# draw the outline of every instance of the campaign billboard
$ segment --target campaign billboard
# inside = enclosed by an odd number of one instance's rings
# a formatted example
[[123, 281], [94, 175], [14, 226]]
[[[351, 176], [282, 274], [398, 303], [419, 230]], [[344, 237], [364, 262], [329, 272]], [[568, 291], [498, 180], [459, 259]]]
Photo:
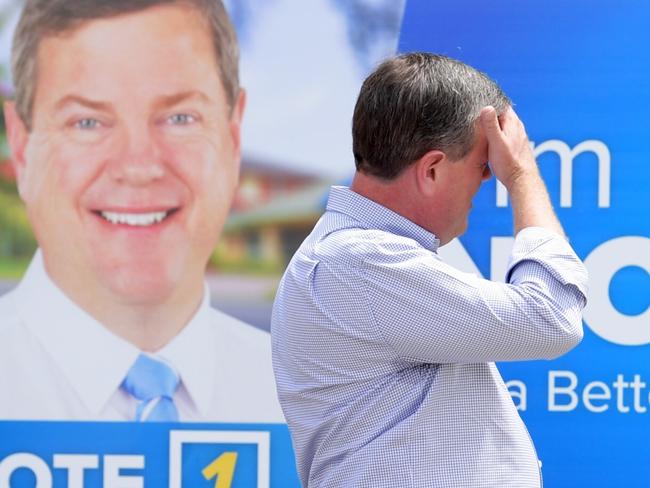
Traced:
[[0, 488], [45, 488], [60, 487], [77, 488], [102, 486], [108, 488], [152, 486], [175, 488], [188, 487], [245, 488], [300, 487], [294, 474], [294, 461], [291, 443], [286, 426], [275, 424], [134, 423], [114, 422], [0, 422]]
[[[590, 275], [590, 291], [584, 315], [585, 335], [579, 347], [557, 360], [498, 364], [537, 449], [546, 486], [588, 487], [647, 486], [650, 475], [650, 456], [648, 423], [650, 364], [650, 200], [647, 193], [650, 186], [650, 127], [646, 121], [650, 100], [650, 36], [647, 29], [650, 6], [637, 2], [559, 2], [496, 0], [491, 2], [410, 0], [406, 8], [398, 51], [430, 51], [456, 58], [482, 70], [498, 82], [513, 102], [516, 111], [525, 124], [534, 153], [558, 215], [575, 250], [585, 262]], [[457, 266], [491, 279], [503, 281], [509, 253], [513, 240], [511, 210], [505, 188], [493, 179], [485, 183], [475, 199], [467, 233], [439, 252]]]
[[[23, 315], [16, 321], [14, 297], [37, 246], [32, 226], [16, 186], [17, 172], [8, 143], [5, 124], [0, 123], [0, 342], [6, 348], [0, 356], [0, 486], [143, 486], [292, 487], [298, 484], [290, 438], [273, 390], [268, 331], [274, 292], [288, 259], [321, 215], [329, 185], [347, 178], [354, 171], [349, 124], [359, 85], [378, 60], [395, 51], [404, 1], [324, 0], [297, 2], [290, 0], [224, 0], [237, 34], [240, 53], [240, 81], [247, 94], [243, 120], [241, 173], [230, 216], [209, 261], [205, 280], [211, 306], [264, 332], [253, 331], [237, 322], [232, 330], [249, 330], [238, 345], [229, 340], [214, 341], [216, 347], [201, 355], [210, 342], [186, 335], [187, 326], [166, 345], [180, 337], [191, 352], [185, 356], [195, 373], [181, 376], [175, 399], [180, 406], [180, 424], [111, 423], [116, 420], [134, 420], [131, 398], [126, 402], [121, 380], [96, 368], [98, 355], [79, 334], [62, 333], [60, 325], [68, 320], [55, 313], [33, 320], [52, 333], [51, 340], [32, 341], [40, 350], [31, 358], [4, 337], [29, 334]], [[11, 43], [24, 1], [0, 0], [0, 101], [13, 100], [16, 91], [11, 76]], [[106, 339], [109, 326], [57, 291], [56, 305], [42, 294], [44, 279], [35, 291], [40, 307], [27, 300], [27, 312], [49, 310], [61, 304]], [[107, 62], [98, 63], [112, 71], [101, 77], [95, 69], [77, 71], [96, 74], [98, 86], [124, 88], [117, 75], [127, 72]], [[133, 75], [143, 81], [136, 87], [148, 96], [161, 86], [147, 80], [152, 71], [138, 66]], [[113, 383], [109, 401], [100, 398], [93, 412], [86, 402], [100, 384]], [[40, 379], [39, 385], [50, 392], [45, 402], [22, 380], [27, 376]], [[52, 343], [57, 342], [61, 364], [74, 357], [67, 368], [51, 367]], [[76, 128], [117, 127], [85, 116]], [[204, 415], [195, 399], [215, 397], [215, 409]], [[68, 38], [97, 20], [72, 22]], [[126, 358], [118, 352], [102, 363], [109, 369]], [[264, 399], [235, 405], [234, 397], [253, 397], [263, 393]], [[51, 57], [51, 65], [82, 57], [77, 49], [74, 56]], [[134, 43], [117, 55], [120, 60], [134, 58]], [[224, 330], [234, 323], [221, 314], [215, 330]], [[99, 55], [116, 51], [117, 41], [102, 44]], [[196, 120], [195, 114], [172, 117], [174, 123]], [[152, 224], [137, 220], [112, 221], [112, 225]], [[187, 71], [178, 67], [193, 56], [180, 56], [175, 65], [177, 73]], [[102, 2], [87, 2], [87, 8], [106, 11]], [[71, 391], [71, 384], [81, 379], [88, 386]], [[69, 250], [80, 246], [69, 233]], [[242, 349], [259, 345], [249, 357]], [[18, 399], [6, 385], [25, 394]], [[165, 356], [165, 344], [160, 348], [151, 352]], [[99, 97], [91, 83], [90, 98]], [[259, 389], [260, 378], [271, 388]], [[69, 262], [70, 275], [79, 271]], [[101, 340], [97, 350], [109, 350]], [[221, 194], [217, 186], [207, 193]], [[212, 205], [207, 213], [219, 211]], [[144, 43], [153, 49], [158, 43]]]

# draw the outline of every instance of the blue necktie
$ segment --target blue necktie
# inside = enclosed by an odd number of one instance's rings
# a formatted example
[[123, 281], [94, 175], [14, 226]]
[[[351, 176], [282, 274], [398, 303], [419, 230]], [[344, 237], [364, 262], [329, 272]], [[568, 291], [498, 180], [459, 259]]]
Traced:
[[136, 411], [136, 421], [178, 421], [179, 417], [177, 409], [173, 402], [173, 395], [179, 384], [179, 377], [171, 367], [164, 363], [144, 354], [140, 354], [122, 384], [123, 388], [134, 397], [140, 401]]

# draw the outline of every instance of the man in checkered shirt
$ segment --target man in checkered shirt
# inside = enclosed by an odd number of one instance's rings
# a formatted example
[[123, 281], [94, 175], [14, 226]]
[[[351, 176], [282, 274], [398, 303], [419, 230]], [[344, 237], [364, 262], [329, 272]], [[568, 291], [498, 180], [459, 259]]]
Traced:
[[[582, 338], [581, 311], [585, 304], [587, 271], [566, 240], [540, 176], [524, 128], [501, 89], [485, 75], [458, 61], [432, 54], [411, 53], [385, 61], [363, 84], [353, 118], [353, 143], [357, 171], [350, 188], [333, 187], [326, 212], [292, 260], [284, 276], [274, 306], [272, 326], [274, 366], [279, 397], [291, 431], [301, 480], [305, 487], [469, 487], [540, 487], [541, 478], [536, 451], [493, 361], [554, 358], [573, 348]], [[441, 260], [436, 250], [464, 232], [471, 202], [481, 183], [493, 174], [509, 190], [516, 236], [505, 283], [496, 283], [458, 271]]]

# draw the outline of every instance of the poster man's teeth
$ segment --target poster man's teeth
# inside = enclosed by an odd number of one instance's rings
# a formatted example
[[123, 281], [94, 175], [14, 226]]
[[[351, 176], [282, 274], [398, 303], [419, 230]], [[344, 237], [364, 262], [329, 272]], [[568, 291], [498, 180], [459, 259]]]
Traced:
[[108, 212], [101, 212], [101, 215], [104, 219], [113, 224], [117, 224], [133, 226], [150, 226], [162, 222], [167, 217], [168, 213], [166, 212], [138, 213], [139, 214]]

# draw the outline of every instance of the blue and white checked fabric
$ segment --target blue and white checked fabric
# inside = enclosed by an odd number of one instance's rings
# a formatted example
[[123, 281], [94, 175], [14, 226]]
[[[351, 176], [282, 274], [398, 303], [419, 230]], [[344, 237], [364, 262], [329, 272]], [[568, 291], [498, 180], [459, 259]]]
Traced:
[[582, 338], [581, 310], [585, 303], [586, 269], [563, 238], [541, 228], [525, 228], [516, 237], [506, 284], [492, 282], [460, 272], [441, 261], [436, 252], [439, 242], [435, 236], [399, 215], [343, 187], [332, 188], [326, 212], [292, 260], [279, 287], [272, 318], [273, 358], [279, 397], [292, 434], [300, 477], [305, 487], [375, 488], [466, 487], [540, 487], [541, 481], [536, 451], [493, 361], [553, 358], [573, 348]]
[[136, 409], [135, 421], [179, 421], [178, 411], [173, 401], [173, 396], [179, 385], [179, 377], [172, 367], [145, 354], [140, 354], [121, 385], [125, 390], [140, 401]]

